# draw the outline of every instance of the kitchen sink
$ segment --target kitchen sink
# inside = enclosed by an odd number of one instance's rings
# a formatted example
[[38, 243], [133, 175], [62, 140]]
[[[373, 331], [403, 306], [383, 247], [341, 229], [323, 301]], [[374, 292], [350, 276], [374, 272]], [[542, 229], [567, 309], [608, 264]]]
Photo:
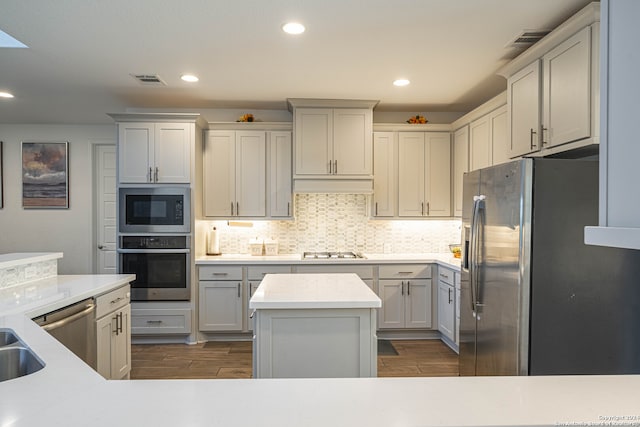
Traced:
[[18, 342], [18, 338], [12, 330], [4, 329], [0, 329], [0, 347], [3, 347]]
[[12, 330], [6, 329], [0, 329], [0, 382], [17, 378], [34, 373], [44, 368], [44, 363], [35, 355], [31, 349], [26, 346]]

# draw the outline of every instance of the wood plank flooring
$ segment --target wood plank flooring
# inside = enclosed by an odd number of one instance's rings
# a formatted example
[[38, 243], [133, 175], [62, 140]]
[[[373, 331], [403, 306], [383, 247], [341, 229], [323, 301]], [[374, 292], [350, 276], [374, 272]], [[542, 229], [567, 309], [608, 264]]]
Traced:
[[[146, 344], [132, 345], [132, 362], [131, 379], [193, 379], [252, 378], [252, 343], [247, 341], [241, 342], [210, 342], [193, 345], [175, 344]], [[439, 340], [393, 340], [392, 343], [399, 355], [378, 355], [378, 377], [445, 376], [458, 376], [458, 355]]]

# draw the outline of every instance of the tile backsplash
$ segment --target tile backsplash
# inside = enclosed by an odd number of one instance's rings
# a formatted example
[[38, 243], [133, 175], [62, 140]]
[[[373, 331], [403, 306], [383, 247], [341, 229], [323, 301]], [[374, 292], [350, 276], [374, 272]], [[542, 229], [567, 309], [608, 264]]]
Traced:
[[5, 289], [31, 281], [57, 276], [57, 260], [49, 260], [47, 261], [41, 261], [19, 265], [8, 268], [4, 268], [0, 269], [0, 289]]
[[[251, 221], [253, 227], [236, 227], [228, 226], [226, 221], [200, 221], [196, 229], [201, 233], [215, 225], [218, 229], [220, 248], [223, 253], [247, 253], [249, 240], [255, 238], [267, 239], [272, 238], [279, 242], [279, 253], [284, 254], [301, 253], [305, 251], [331, 251], [350, 250], [368, 253], [440, 253], [449, 251], [448, 244], [460, 242], [460, 220], [370, 220], [367, 211], [367, 196], [355, 194], [295, 194], [295, 220], [277, 221]], [[206, 235], [198, 239], [205, 247]]]

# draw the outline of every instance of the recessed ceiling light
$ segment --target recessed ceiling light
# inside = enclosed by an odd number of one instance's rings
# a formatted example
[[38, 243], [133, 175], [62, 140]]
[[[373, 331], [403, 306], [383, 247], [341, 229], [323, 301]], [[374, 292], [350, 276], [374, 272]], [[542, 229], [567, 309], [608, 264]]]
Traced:
[[301, 34], [305, 31], [305, 27], [302, 24], [294, 22], [290, 22], [288, 23], [287, 23], [282, 26], [282, 30], [288, 34], [295, 35]]
[[185, 74], [181, 76], [181, 79], [186, 82], [195, 82], [199, 81], [199, 78], [197, 76], [190, 74]]
[[0, 98], [14, 98], [14, 95], [8, 92], [0, 92]]
[[400, 87], [406, 86], [410, 84], [410, 81], [407, 79], [398, 79], [393, 82], [393, 85]]

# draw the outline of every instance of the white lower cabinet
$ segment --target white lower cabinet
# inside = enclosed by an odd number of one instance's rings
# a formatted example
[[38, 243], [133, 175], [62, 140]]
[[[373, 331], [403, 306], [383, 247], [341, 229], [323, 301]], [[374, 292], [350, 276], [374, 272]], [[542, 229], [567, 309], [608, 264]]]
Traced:
[[97, 358], [96, 371], [107, 379], [119, 379], [128, 378], [131, 368], [131, 320], [130, 289], [127, 285], [96, 298], [96, 328], [97, 346], [96, 350]]
[[431, 267], [426, 265], [385, 265], [379, 267], [378, 294], [382, 301], [382, 305], [378, 313], [378, 329], [402, 329], [406, 328], [427, 329], [432, 327], [432, 294]]
[[243, 331], [243, 326], [243, 274], [241, 266], [201, 266], [199, 270], [199, 331]]
[[[452, 283], [453, 277], [453, 272], [448, 270], [445, 273], [441, 267], [439, 267], [438, 294], [438, 329], [443, 336], [452, 342], [455, 341], [455, 289]], [[443, 277], [446, 273], [450, 273], [451, 279], [451, 284], [447, 279], [443, 279]]]

